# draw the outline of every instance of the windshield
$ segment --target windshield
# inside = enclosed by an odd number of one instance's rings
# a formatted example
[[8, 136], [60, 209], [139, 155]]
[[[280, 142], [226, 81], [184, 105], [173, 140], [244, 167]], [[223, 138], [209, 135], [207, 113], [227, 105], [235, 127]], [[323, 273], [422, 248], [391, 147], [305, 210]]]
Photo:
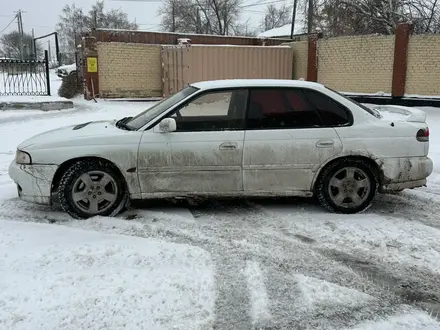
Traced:
[[169, 97], [164, 99], [155, 105], [139, 114], [128, 121], [125, 125], [126, 126], [133, 130], [139, 129], [159, 115], [174, 105], [178, 103], [192, 94], [198, 90], [196, 87], [188, 86], [179, 92]]
[[353, 103], [360, 107], [367, 112], [377, 118], [381, 118], [381, 116], [379, 112], [373, 109], [369, 108], [362, 104], [354, 100], [347, 96], [328, 87], [326, 87], [326, 88], [342, 97], [347, 100], [348, 100]]

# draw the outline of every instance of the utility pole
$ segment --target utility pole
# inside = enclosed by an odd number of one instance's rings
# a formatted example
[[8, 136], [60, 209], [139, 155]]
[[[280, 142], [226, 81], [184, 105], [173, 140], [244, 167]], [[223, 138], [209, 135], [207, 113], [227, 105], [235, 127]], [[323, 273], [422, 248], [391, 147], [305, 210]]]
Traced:
[[22, 11], [20, 10], [19, 9], [16, 15], [18, 26], [18, 30], [20, 38], [20, 59], [23, 60], [24, 60], [23, 43], [23, 30], [22, 15]]
[[200, 13], [200, 9], [198, 6], [196, 11], [197, 15], [197, 18], [196, 16], [197, 21], [196, 28], [196, 34], [200, 34], [201, 32], [201, 24]]
[[313, 4], [313, 0], [308, 0], [308, 26], [307, 30], [308, 34], [310, 34], [312, 33], [313, 25], [313, 9], [314, 5]]
[[227, 5], [227, 1], [225, 1], [224, 14], [224, 33], [222, 33], [226, 36], [228, 32], [227, 33], [228, 28], [227, 27], [228, 25], [227, 20], [228, 16], [227, 9], [228, 8]]
[[97, 10], [94, 10], [93, 15], [94, 29], [97, 29]]
[[294, 31], [295, 22], [296, 18], [296, 12], [298, 0], [294, 0], [293, 11], [292, 15], [291, 32], [290, 39], [293, 39]]
[[32, 29], [32, 40], [31, 44], [32, 56], [33, 59], [36, 59], [36, 54], [35, 43], [33, 42], [35, 38], [34, 31], [34, 29]]
[[52, 57], [51, 56], [51, 47], [50, 40], [47, 41], [48, 47], [48, 55], [49, 61], [50, 61]]
[[172, 32], [175, 32], [176, 28], [175, 11], [175, 2], [176, 1], [172, 0]]

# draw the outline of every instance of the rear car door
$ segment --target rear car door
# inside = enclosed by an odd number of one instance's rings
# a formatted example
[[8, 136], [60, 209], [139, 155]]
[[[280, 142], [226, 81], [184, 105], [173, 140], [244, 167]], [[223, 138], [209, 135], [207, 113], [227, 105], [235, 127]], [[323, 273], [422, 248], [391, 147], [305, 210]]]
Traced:
[[271, 88], [255, 88], [250, 90], [246, 127], [243, 160], [243, 178], [244, 190], [249, 193], [268, 192], [280, 192], [309, 191], [315, 173], [319, 166], [342, 151], [342, 143], [334, 128], [324, 124], [322, 118], [315, 105], [302, 89], [290, 88]]

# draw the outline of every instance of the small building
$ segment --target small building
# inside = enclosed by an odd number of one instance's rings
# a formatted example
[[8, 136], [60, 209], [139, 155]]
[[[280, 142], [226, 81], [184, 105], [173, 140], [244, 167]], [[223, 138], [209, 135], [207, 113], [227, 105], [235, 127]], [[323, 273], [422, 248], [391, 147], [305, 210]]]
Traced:
[[[291, 35], [291, 23], [275, 28], [263, 32], [257, 35], [258, 38], [265, 38], [286, 39], [290, 39]], [[307, 34], [303, 32], [305, 32], [304, 28], [303, 19], [301, 18], [297, 18], [296, 21], [294, 29], [294, 33], [293, 35], [294, 39], [298, 39], [302, 40], [301, 36], [306, 36]]]

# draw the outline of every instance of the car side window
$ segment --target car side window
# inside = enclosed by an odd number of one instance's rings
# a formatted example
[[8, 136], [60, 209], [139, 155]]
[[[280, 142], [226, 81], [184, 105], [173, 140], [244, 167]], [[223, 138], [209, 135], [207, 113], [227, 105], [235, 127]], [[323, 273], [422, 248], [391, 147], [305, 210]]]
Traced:
[[171, 115], [176, 121], [177, 127], [177, 131], [184, 131], [188, 132], [197, 131], [243, 130], [247, 99], [247, 90], [242, 90], [235, 90], [214, 92], [210, 92], [197, 96]]
[[301, 90], [288, 88], [262, 88], [260, 89], [252, 89], [250, 92], [247, 122], [246, 129], [281, 129], [304, 128], [312, 128], [322, 126], [321, 118], [315, 108], [310, 103]]
[[351, 124], [352, 119], [351, 112], [343, 106], [337, 102], [326, 96], [321, 93], [315, 91], [309, 90], [304, 90], [305, 95], [307, 96], [311, 103], [315, 106], [319, 113], [325, 126], [343, 126]]

